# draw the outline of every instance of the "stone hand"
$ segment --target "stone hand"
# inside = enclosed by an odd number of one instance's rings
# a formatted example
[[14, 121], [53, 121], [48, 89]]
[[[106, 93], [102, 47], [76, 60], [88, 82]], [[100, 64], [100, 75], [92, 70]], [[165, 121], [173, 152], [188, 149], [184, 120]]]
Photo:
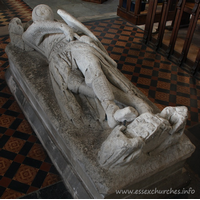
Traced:
[[64, 33], [66, 36], [67, 41], [69, 42], [74, 40], [74, 31], [70, 28], [65, 28], [64, 31]]
[[13, 18], [10, 23], [9, 26], [9, 32], [12, 33], [19, 35], [22, 35], [24, 31], [24, 30], [21, 20], [18, 18]]

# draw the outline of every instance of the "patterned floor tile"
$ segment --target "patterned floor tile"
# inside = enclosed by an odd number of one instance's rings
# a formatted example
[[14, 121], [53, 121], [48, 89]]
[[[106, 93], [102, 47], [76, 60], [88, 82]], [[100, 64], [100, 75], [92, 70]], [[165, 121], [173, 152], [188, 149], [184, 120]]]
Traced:
[[13, 152], [17, 154], [18, 154], [24, 145], [26, 141], [18, 138], [12, 137], [11, 136], [4, 146], [3, 149], [8, 151]]
[[11, 189], [7, 188], [1, 197], [3, 199], [16, 199], [24, 195], [23, 193], [19, 192], [16, 191]]
[[15, 159], [14, 157], [14, 162], [20, 163], [20, 164], [24, 162], [22, 161], [24, 161], [26, 157], [23, 155], [17, 154], [19, 155], [16, 155]]
[[31, 167], [23, 164], [21, 165], [20, 166], [18, 170], [13, 178], [13, 180], [17, 181], [21, 183], [28, 184], [26, 185], [31, 185], [31, 184], [33, 181], [38, 171], [38, 169], [33, 167]]
[[4, 115], [0, 116], [0, 126], [2, 127], [9, 128], [11, 126], [15, 119], [15, 117], [3, 114]]
[[2, 177], [2, 179], [0, 181], [0, 186], [2, 186], [6, 188], [8, 187], [12, 180], [12, 179], [6, 177]]
[[42, 188], [46, 187], [55, 183], [56, 182], [60, 181], [61, 180], [59, 176], [55, 174], [52, 173], [48, 173], [42, 185]]
[[0, 27], [8, 25], [11, 19], [15, 17], [17, 17], [21, 19], [23, 23], [28, 21], [31, 20], [31, 17], [30, 13], [32, 10], [27, 4], [20, 0], [2, 0], [2, 1], [6, 8], [4, 9], [0, 9]]
[[19, 125], [16, 130], [27, 134], [32, 134], [33, 131], [31, 127], [27, 121], [28, 120], [22, 119], [21, 123]]
[[32, 147], [27, 156], [28, 157], [38, 160], [44, 161], [45, 160], [47, 155], [44, 149], [41, 144], [39, 144], [35, 143]]
[[11, 160], [1, 157], [0, 158], [0, 175], [3, 176], [4, 176], [5, 172], [6, 173], [12, 162]]

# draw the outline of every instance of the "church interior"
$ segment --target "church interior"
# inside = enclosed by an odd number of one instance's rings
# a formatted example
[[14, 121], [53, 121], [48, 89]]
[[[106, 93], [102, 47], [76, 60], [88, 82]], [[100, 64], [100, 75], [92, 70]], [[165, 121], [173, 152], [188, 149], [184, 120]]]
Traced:
[[185, 134], [197, 148], [192, 156], [187, 160], [184, 166], [190, 177], [190, 181], [182, 187], [187, 188], [193, 188], [196, 194], [172, 195], [165, 198], [200, 198], [200, 192], [200, 84], [200, 42], [199, 38], [200, 30], [200, 22], [199, 17], [200, 5], [200, 1], [192, 1], [180, 0], [175, 3], [175, 1], [146, 1], [137, 0], [133, 1], [127, 0], [52, 0], [0, 0], [0, 198], [4, 199], [19, 198], [23, 198], [27, 199], [32, 198], [64, 198], [68, 199], [73, 198], [64, 184], [61, 177], [35, 133], [29, 124], [8, 87], [5, 80], [5, 74], [6, 70], [9, 66], [8, 58], [5, 52], [5, 48], [10, 42], [8, 30], [8, 26], [11, 19], [15, 17], [20, 18], [24, 24], [31, 20], [31, 13], [34, 7], [39, 4], [46, 4], [51, 7], [55, 14], [56, 20], [61, 20], [55, 11], [60, 8], [68, 12], [84, 24], [100, 41], [108, 52], [109, 56], [117, 62], [118, 68], [124, 75], [161, 110], [168, 106], [186, 106], [188, 109], [188, 117]]

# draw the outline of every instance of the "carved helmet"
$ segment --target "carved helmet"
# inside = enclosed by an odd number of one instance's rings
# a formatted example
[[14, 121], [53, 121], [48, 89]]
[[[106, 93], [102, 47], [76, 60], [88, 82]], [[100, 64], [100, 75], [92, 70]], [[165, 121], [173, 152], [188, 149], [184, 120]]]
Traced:
[[44, 4], [39, 4], [41, 5], [38, 5], [33, 9], [32, 14], [32, 20], [35, 21], [39, 21], [48, 20], [53, 21], [54, 19], [54, 14], [51, 8], [48, 6]]

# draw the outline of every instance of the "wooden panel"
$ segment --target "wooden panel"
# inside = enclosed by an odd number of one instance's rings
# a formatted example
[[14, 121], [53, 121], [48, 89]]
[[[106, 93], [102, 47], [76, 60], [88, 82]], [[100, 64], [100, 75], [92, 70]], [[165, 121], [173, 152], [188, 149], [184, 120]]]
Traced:
[[162, 15], [159, 25], [158, 29], [159, 31], [157, 41], [155, 47], [156, 45], [156, 50], [161, 47], [163, 38], [166, 25], [167, 19], [167, 18], [169, 11], [172, 0], [164, 0], [163, 6], [162, 9]]
[[[144, 13], [146, 12], [141, 13], [141, 7], [142, 0], [136, 0], [135, 2], [135, 6], [134, 11], [131, 11], [131, 0], [127, 0], [126, 5], [126, 7], [123, 7], [123, 0], [119, 0], [119, 5], [117, 11], [117, 15], [136, 25], [146, 24], [144, 23], [146, 23], [147, 13], [148, 12]], [[160, 12], [157, 12], [155, 16], [155, 21], [157, 22], [159, 21], [161, 16]]]
[[167, 52], [167, 56], [169, 57], [174, 51], [175, 44], [177, 39], [178, 31], [180, 26], [183, 13], [186, 1], [187, 0], [179, 0], [177, 7], [176, 15], [174, 23], [174, 28], [173, 26], [172, 34], [170, 40], [169, 46]]
[[150, 0], [149, 2], [149, 6], [148, 10], [146, 23], [144, 33], [144, 42], [146, 43], [150, 40], [152, 35], [153, 25], [154, 24], [156, 11], [157, 5], [158, 0]]
[[182, 51], [181, 56], [179, 59], [179, 65], [180, 65], [186, 60], [189, 50], [192, 40], [194, 33], [197, 23], [198, 17], [199, 19], [200, 7], [200, 0], [198, 0], [194, 5], [193, 3], [192, 13], [192, 17], [191, 17], [187, 33], [184, 44]]
[[[162, 43], [167, 21], [168, 21], [168, 17], [170, 12], [170, 7], [175, 0], [164, 0], [164, 1], [161, 13], [162, 13], [161, 19], [158, 28], [158, 35], [157, 39], [152, 37], [152, 29], [154, 21], [155, 9], [155, 5], [157, 0], [149, 0], [149, 11], [147, 15], [147, 19], [145, 27], [144, 37], [143, 41], [153, 48], [158, 51], [162, 54], [167, 56], [170, 60], [181, 66], [183, 68], [189, 73], [191, 73], [195, 76], [200, 73], [200, 49], [196, 57], [196, 61], [195, 62], [187, 58], [188, 53], [192, 42], [193, 37], [199, 17], [200, 13], [200, 0], [195, 0], [195, 3], [189, 3], [185, 0], [178, 0], [174, 19], [172, 24], [173, 28], [170, 39], [169, 46], [165, 45]], [[175, 51], [173, 51], [178, 37], [178, 32], [181, 27], [181, 23], [184, 17], [184, 13], [189, 14], [189, 26], [187, 30], [187, 33], [182, 46], [181, 46], [183, 52], [179, 53]], [[185, 12], [188, 11], [188, 13]]]
[[108, 0], [81, 0], [84, 1], [96, 3], [99, 3], [100, 4]]

